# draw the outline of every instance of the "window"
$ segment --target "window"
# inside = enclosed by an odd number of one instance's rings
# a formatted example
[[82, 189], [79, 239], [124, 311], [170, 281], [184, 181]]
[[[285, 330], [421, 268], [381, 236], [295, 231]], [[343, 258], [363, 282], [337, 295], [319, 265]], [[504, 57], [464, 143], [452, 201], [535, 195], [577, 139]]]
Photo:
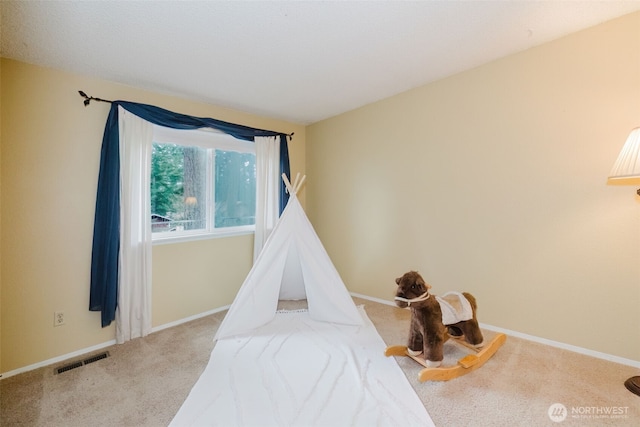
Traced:
[[152, 235], [154, 240], [192, 238], [253, 232], [255, 227], [256, 182], [255, 143], [239, 140], [226, 134], [211, 130], [178, 130], [155, 126], [151, 163], [151, 177], [150, 182]]

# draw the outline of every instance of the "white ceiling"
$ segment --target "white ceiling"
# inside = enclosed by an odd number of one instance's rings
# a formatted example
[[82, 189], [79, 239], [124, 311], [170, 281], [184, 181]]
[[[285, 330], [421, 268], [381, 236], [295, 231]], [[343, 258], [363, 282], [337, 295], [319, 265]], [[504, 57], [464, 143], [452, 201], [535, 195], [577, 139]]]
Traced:
[[[65, 70], [151, 90], [301, 124], [309, 124], [483, 64], [640, 9], [640, 1], [333, 1], [91, 1], [2, 1], [0, 5], [1, 21], [1, 56], [25, 62]], [[97, 97], [110, 98], [108, 93], [92, 93], [90, 87], [80, 88]]]

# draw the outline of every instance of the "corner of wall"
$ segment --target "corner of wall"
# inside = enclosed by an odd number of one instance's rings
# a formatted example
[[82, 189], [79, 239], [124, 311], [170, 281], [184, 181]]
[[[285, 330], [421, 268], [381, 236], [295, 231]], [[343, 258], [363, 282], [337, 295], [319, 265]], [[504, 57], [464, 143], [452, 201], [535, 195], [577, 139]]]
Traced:
[[[2, 58], [0, 58], [0, 225], [2, 221], [2, 151]], [[0, 267], [0, 378], [3, 371], [2, 368], [2, 275], [1, 264]], [[2, 257], [2, 227], [0, 227], [0, 260]]]

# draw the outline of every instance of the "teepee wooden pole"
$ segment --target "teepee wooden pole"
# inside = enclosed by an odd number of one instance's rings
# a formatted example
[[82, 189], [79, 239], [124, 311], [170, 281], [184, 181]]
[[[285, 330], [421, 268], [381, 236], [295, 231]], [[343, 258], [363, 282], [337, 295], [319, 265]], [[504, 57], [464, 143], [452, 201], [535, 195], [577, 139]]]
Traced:
[[283, 173], [282, 176], [284, 182], [288, 192], [290, 193], [288, 194], [294, 194], [293, 191], [293, 189], [290, 182], [287, 177], [285, 173]]
[[295, 193], [297, 194], [306, 178], [306, 175], [303, 175], [303, 176], [299, 182], [297, 184], [294, 189]]

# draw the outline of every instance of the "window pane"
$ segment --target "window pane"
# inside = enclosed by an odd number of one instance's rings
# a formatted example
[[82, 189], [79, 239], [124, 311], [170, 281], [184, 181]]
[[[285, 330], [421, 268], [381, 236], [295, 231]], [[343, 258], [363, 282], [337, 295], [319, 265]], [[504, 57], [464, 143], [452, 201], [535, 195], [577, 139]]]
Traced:
[[255, 158], [255, 144], [237, 140], [227, 135], [198, 131], [177, 131], [156, 127], [154, 135], [152, 158], [151, 188], [152, 230], [155, 239], [201, 237], [205, 235], [225, 234], [250, 231], [255, 224], [256, 181]]
[[255, 164], [255, 154], [216, 150], [215, 155], [215, 228], [231, 227], [255, 224], [256, 175]]
[[206, 150], [196, 147], [188, 147], [171, 144], [154, 144], [152, 153], [151, 194], [152, 232], [156, 233], [180, 230], [194, 230], [206, 228], [206, 169], [207, 157]]

